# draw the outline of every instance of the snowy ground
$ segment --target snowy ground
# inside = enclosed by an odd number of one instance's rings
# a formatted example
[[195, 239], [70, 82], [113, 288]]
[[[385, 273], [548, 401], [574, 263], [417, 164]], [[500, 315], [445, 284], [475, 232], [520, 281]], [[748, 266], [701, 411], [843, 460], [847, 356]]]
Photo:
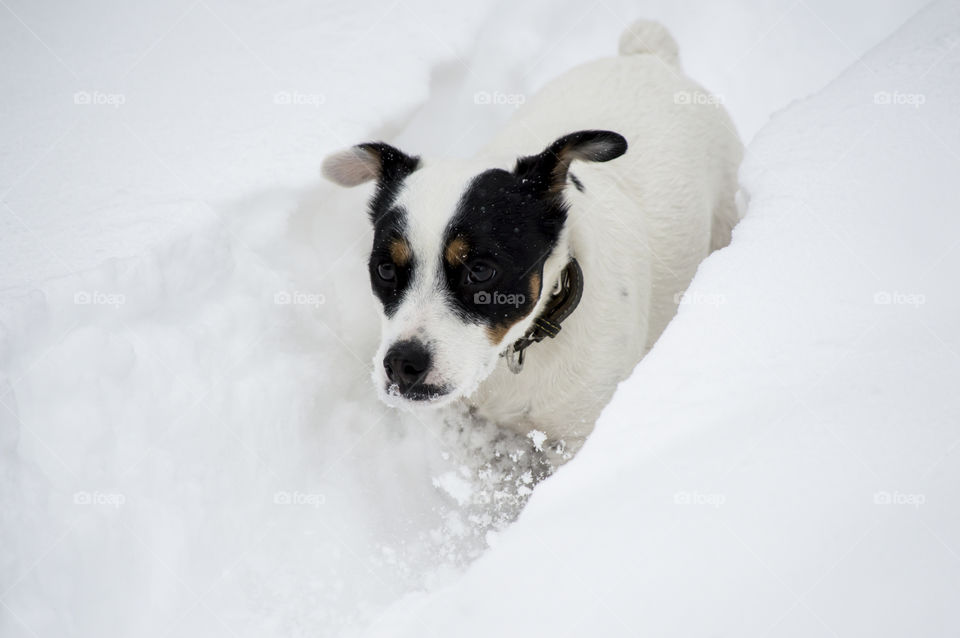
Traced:
[[[207, 1], [141, 7], [119, 2], [52, 6], [7, 2], [0, 10], [3, 97], [0, 232], [0, 636], [155, 636], [494, 635], [954, 635], [960, 628], [951, 607], [960, 588], [960, 524], [957, 468], [960, 408], [953, 389], [960, 365], [956, 287], [960, 71], [960, 16], [954, 2], [937, 4], [859, 61], [924, 3], [722, 2], [676, 7], [670, 2], [524, 3], [357, 2], [335, 7], [293, 0], [257, 7]], [[367, 241], [362, 194], [315, 184], [322, 154], [361, 139], [382, 136], [414, 151], [467, 155], [512, 109], [476, 103], [478, 92], [522, 97], [573, 63], [612, 52], [622, 27], [638, 15], [662, 20], [677, 35], [686, 71], [722, 96], [750, 147], [742, 176], [751, 207], [730, 248], [707, 260], [678, 319], [617, 395], [582, 453], [535, 492], [519, 521], [507, 528], [542, 469], [528, 442], [455, 417], [444, 423], [400, 417], [376, 404], [367, 378], [376, 325], [362, 265]], [[765, 123], [771, 113], [815, 91], [815, 95]]]

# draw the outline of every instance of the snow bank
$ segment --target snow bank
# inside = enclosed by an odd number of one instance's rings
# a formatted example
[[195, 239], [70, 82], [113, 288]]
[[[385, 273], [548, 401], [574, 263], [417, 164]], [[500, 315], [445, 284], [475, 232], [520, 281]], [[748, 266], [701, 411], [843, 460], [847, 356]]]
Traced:
[[957, 295], [960, 249], [959, 181], [960, 6], [946, 1], [930, 7], [815, 96], [781, 112], [750, 144], [742, 176], [750, 207], [729, 248], [705, 261], [676, 320], [629, 380], [623, 383], [580, 455], [536, 491], [520, 518], [458, 582], [433, 594], [409, 596], [391, 609], [371, 635], [448, 636], [536, 635], [675, 636], [946, 636], [960, 631], [955, 609], [960, 583], [960, 403], [955, 386], [960, 370], [960, 299]]

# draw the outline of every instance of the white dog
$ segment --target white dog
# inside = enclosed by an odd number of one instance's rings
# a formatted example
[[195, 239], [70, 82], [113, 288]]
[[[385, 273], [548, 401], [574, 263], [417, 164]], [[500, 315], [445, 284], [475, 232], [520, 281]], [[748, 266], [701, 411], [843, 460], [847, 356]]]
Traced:
[[522, 432], [538, 429], [552, 440], [575, 446], [590, 432], [602, 408], [663, 331], [699, 264], [711, 251], [726, 245], [737, 218], [735, 196], [742, 146], [726, 113], [708, 93], [681, 73], [675, 41], [661, 25], [641, 20], [621, 35], [619, 56], [585, 64], [552, 81], [520, 109], [505, 128], [476, 158], [468, 161], [433, 161], [408, 155], [384, 143], [364, 143], [325, 158], [324, 176], [346, 187], [376, 180], [369, 212], [375, 230], [369, 268], [373, 291], [383, 305], [382, 341], [374, 360], [374, 383], [388, 404], [417, 408], [464, 401], [481, 416]]

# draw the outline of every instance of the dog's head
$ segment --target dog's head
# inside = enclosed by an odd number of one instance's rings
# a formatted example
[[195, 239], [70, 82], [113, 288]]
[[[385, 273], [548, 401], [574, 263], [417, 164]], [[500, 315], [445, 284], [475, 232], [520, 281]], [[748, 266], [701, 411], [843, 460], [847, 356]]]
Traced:
[[374, 361], [374, 381], [382, 398], [391, 405], [440, 405], [471, 394], [493, 369], [500, 354], [529, 328], [543, 304], [545, 276], [555, 279], [568, 260], [566, 237], [568, 168], [573, 160], [603, 162], [622, 156], [628, 146], [621, 135], [607, 131], [581, 131], [561, 137], [539, 154], [518, 158], [510, 170], [453, 162], [430, 164], [384, 143], [364, 143], [328, 156], [323, 163], [324, 176], [340, 185], [353, 186], [376, 179], [377, 186], [368, 208], [374, 231], [368, 269], [373, 292], [382, 304], [382, 340]]

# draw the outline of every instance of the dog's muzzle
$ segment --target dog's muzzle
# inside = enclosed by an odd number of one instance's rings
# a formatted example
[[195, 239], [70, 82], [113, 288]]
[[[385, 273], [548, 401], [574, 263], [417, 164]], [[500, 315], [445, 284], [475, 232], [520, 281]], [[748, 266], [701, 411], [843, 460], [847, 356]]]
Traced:
[[397, 386], [400, 394], [405, 395], [423, 381], [431, 364], [431, 356], [428, 350], [420, 343], [416, 341], [403, 341], [395, 344], [389, 349], [383, 361], [384, 367], [388, 381]]
[[407, 399], [415, 401], [433, 400], [445, 394], [447, 389], [425, 383], [426, 378], [432, 366], [432, 357], [430, 352], [420, 341], [410, 340], [395, 343], [388, 351], [383, 360], [383, 364], [387, 379], [390, 385], [388, 392], [399, 395]]

